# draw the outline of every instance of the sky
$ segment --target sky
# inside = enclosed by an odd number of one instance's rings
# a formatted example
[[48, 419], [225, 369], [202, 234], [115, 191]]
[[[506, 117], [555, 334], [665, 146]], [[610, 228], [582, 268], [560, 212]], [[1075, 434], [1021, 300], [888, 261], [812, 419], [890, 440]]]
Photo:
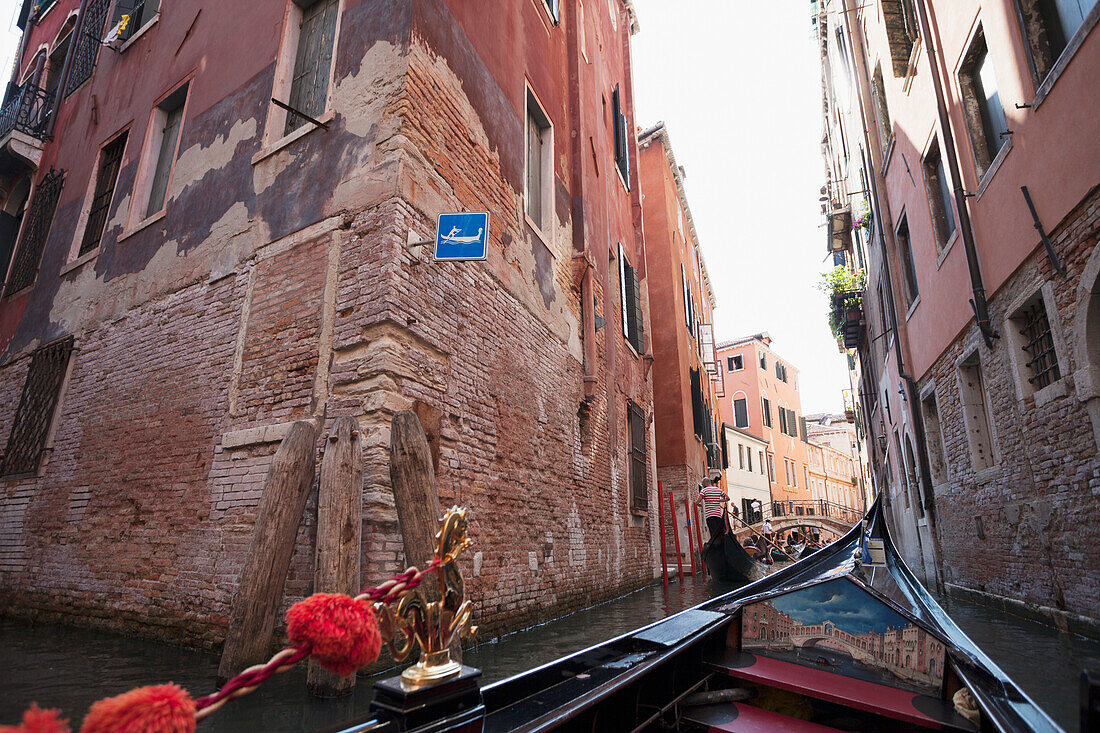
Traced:
[[0, 76], [0, 95], [10, 77], [15, 54], [20, 36], [20, 32], [16, 24], [19, 8], [22, 3], [18, 0], [0, 0]]
[[715, 295], [715, 336], [718, 342], [767, 330], [773, 339], [772, 348], [798, 370], [803, 412], [840, 412], [843, 408], [841, 391], [849, 387], [844, 356], [839, 353], [827, 323], [827, 298], [816, 286], [826, 269], [826, 236], [818, 200], [826, 171], [820, 152], [822, 99], [819, 56], [810, 25], [810, 3], [800, 0], [634, 0], [641, 31], [632, 39], [636, 121], [643, 129], [664, 120], [678, 164], [686, 170], [685, 189]]
[[789, 615], [801, 624], [810, 625], [831, 621], [840, 629], [859, 636], [872, 631], [881, 634], [891, 627], [896, 628], [910, 625], [908, 621], [887, 606], [844, 579], [839, 579], [810, 587], [773, 599], [773, 607]]

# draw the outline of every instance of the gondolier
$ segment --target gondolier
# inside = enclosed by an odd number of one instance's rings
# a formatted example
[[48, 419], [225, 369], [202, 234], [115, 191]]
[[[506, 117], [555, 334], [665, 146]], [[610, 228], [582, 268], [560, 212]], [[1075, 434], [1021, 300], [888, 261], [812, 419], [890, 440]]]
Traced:
[[711, 536], [712, 541], [724, 534], [725, 524], [723, 517], [728, 497], [722, 489], [714, 485], [713, 480], [708, 477], [703, 480], [696, 503], [702, 505], [706, 522]]

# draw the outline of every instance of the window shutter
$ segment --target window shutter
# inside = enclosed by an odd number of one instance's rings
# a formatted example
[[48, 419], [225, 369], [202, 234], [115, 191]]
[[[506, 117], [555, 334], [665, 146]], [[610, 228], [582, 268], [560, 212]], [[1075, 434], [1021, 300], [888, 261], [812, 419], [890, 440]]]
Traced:
[[637, 270], [631, 266], [630, 271], [632, 295], [631, 312], [633, 318], [632, 331], [634, 339], [633, 344], [638, 354], [644, 353], [643, 322], [640, 292], [640, 285]]

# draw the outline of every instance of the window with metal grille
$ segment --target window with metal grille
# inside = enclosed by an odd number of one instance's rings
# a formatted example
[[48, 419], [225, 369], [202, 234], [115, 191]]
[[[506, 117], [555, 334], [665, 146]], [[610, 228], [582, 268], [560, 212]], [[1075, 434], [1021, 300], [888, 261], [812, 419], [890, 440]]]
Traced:
[[0, 476], [11, 476], [31, 474], [37, 471], [40, 457], [47, 440], [73, 346], [73, 337], [68, 337], [38, 349], [34, 353], [0, 467]]
[[104, 228], [108, 218], [111, 200], [113, 196], [128, 134], [124, 132], [102, 149], [91, 206], [78, 254], [83, 255], [99, 247]]
[[1025, 365], [1030, 375], [1028, 381], [1036, 391], [1041, 389], [1060, 379], [1060, 370], [1051, 332], [1051, 327], [1041, 295], [1036, 295], [1018, 314], [1016, 319], [1020, 326], [1020, 332], [1023, 337], [1023, 349], [1029, 358]]
[[47, 174], [40, 180], [33, 194], [21, 237], [15, 253], [15, 258], [4, 293], [10, 295], [24, 289], [34, 283], [41, 257], [52, 222], [57, 203], [64, 183], [65, 171], [51, 168]]
[[76, 39], [77, 45], [73, 50], [73, 55], [70, 65], [69, 77], [65, 89], [66, 97], [71, 94], [90, 78], [94, 70], [104, 32], [104, 28], [112, 0], [90, 0], [85, 10], [81, 36]]
[[[293, 108], [314, 118], [318, 117], [325, 111], [330, 80], [336, 25], [339, 7], [339, 0], [318, 0], [302, 10], [295, 62], [288, 104]], [[288, 112], [284, 134], [290, 134], [306, 121], [300, 116]]]
[[644, 411], [636, 404], [628, 402], [628, 427], [630, 439], [630, 472], [631, 494], [631, 508], [637, 510], [646, 510], [648, 503], [648, 479], [647, 474], [645, 416]]
[[622, 327], [623, 335], [639, 355], [644, 353], [643, 332], [643, 322], [640, 293], [640, 284], [636, 268], [632, 267], [626, 257], [620, 242], [619, 246], [620, 280], [620, 289], [622, 312]]

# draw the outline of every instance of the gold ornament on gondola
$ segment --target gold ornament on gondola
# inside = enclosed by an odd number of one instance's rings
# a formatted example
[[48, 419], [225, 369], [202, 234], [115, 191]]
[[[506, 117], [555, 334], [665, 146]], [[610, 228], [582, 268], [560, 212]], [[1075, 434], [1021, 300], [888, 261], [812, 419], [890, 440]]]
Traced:
[[402, 673], [402, 683], [410, 687], [419, 687], [444, 680], [460, 674], [462, 664], [451, 658], [449, 648], [454, 640], [471, 638], [478, 629], [471, 624], [472, 604], [465, 598], [463, 577], [457, 563], [458, 555], [473, 542], [467, 537], [466, 509], [452, 507], [445, 514], [436, 537], [435, 559], [440, 563], [437, 572], [439, 600], [428, 601], [420, 589], [404, 593], [396, 604], [375, 603], [374, 607], [378, 617], [381, 634], [394, 659], [399, 662], [407, 658], [417, 644], [422, 652], [419, 661]]

